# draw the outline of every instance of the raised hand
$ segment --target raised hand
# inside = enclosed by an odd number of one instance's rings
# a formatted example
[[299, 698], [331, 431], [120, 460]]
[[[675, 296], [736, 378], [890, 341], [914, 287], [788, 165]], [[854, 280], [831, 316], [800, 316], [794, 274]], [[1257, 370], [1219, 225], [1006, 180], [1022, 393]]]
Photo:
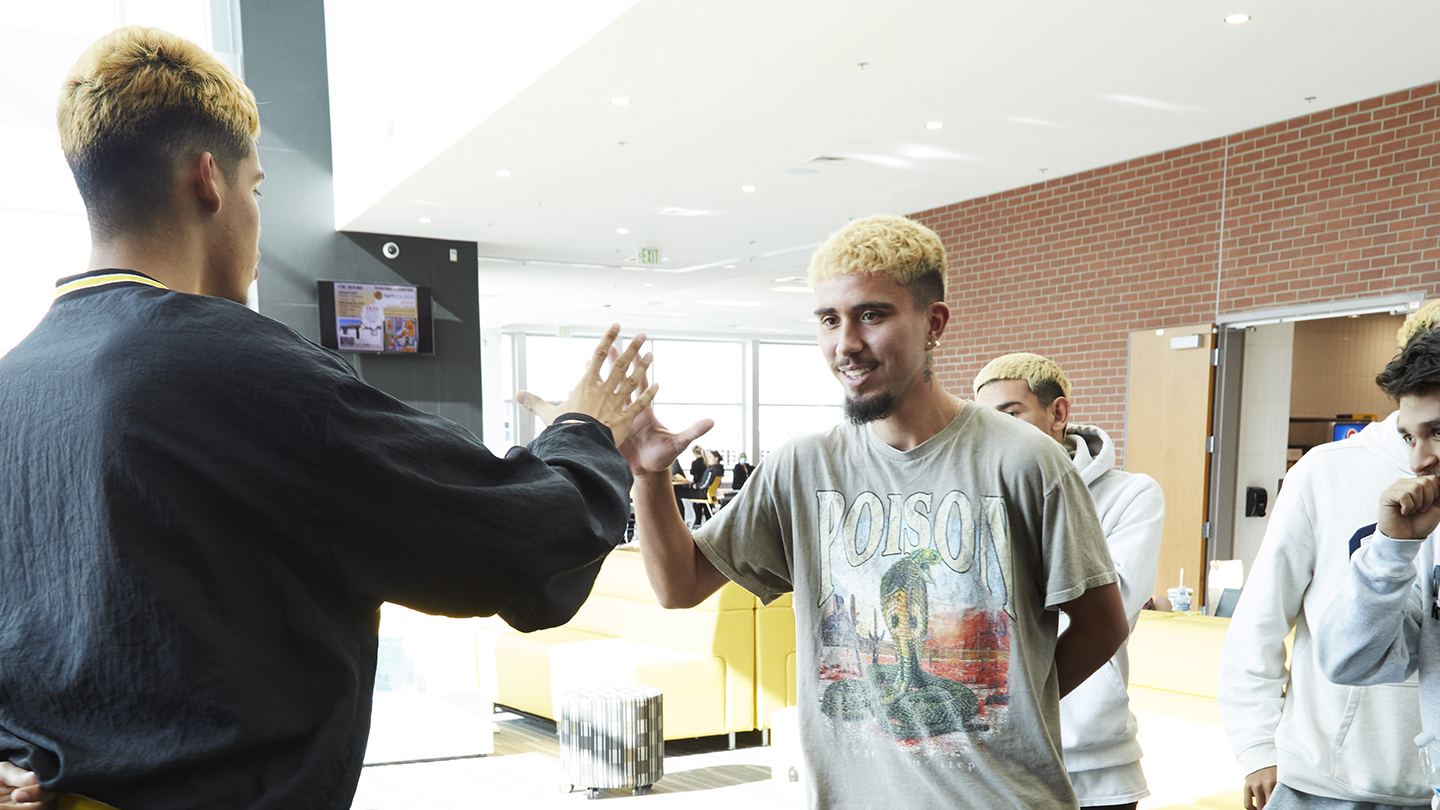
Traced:
[[648, 407], [636, 419], [625, 442], [618, 447], [629, 463], [633, 474], [637, 476], [646, 473], [668, 472], [674, 459], [687, 447], [714, 426], [714, 421], [708, 418], [700, 420], [678, 433], [673, 433], [663, 426], [655, 416], [653, 408]]
[[35, 773], [24, 770], [8, 761], [0, 761], [0, 810], [48, 810], [54, 806], [55, 794], [45, 791], [38, 786], [38, 778]]
[[[669, 472], [673, 460], [688, 446], [715, 426], [712, 419], [702, 419], [678, 433], [672, 432], [659, 422], [652, 408], [647, 407], [636, 417], [627, 440], [619, 445], [619, 449], [629, 463], [633, 475], [638, 476], [649, 473]], [[645, 385], [645, 370], [641, 368], [639, 383]]]
[[1378, 528], [1386, 536], [1396, 539], [1424, 539], [1440, 525], [1440, 478], [1435, 475], [1422, 475], [1418, 477], [1399, 479], [1381, 494]]
[[[652, 354], [638, 355], [647, 337], [642, 333], [637, 335], [619, 356], [612, 358], [612, 345], [621, 330], [619, 324], [614, 324], [607, 331], [592, 354], [582, 378], [565, 401], [556, 406], [528, 391], [520, 391], [515, 398], [517, 402], [538, 416], [548, 426], [563, 413], [579, 413], [592, 416], [610, 428], [617, 446], [625, 441], [637, 416], [647, 409], [658, 390], [658, 385], [645, 386], [646, 370], [653, 360]], [[614, 359], [609, 372], [602, 378], [600, 372], [607, 359]]]

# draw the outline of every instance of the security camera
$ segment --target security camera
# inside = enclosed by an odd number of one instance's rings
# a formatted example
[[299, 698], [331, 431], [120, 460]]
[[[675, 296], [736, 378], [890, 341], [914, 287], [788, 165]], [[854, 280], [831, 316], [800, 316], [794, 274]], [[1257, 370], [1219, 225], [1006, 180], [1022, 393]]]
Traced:
[[400, 253], [400, 247], [394, 242], [385, 242], [382, 247], [382, 255], [388, 259], [394, 259], [398, 257]]

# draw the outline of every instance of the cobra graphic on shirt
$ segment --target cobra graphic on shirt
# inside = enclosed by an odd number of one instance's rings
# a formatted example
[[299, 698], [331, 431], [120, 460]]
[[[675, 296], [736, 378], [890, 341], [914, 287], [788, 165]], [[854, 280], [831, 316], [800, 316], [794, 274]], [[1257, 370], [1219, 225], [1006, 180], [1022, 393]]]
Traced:
[[1004, 498], [989, 496], [974, 499], [957, 490], [943, 493], [878, 494], [865, 491], [849, 499], [837, 491], [817, 491], [822, 593], [818, 607], [822, 617], [819, 686], [822, 712], [834, 723], [859, 733], [881, 728], [899, 741], [925, 740], [952, 734], [984, 734], [1002, 726], [1009, 693], [1010, 626], [1014, 616], [1012, 559]]

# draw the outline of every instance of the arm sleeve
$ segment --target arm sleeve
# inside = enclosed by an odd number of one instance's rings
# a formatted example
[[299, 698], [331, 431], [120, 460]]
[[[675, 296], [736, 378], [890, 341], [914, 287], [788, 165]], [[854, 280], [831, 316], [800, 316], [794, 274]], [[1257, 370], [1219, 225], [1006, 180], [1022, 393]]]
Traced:
[[1127, 616], [1133, 627], [1144, 604], [1153, 594], [1158, 574], [1158, 556], [1161, 544], [1164, 516], [1164, 494], [1159, 484], [1147, 475], [1136, 474], [1126, 492], [1128, 497], [1111, 508], [1120, 512], [1105, 536], [1119, 577], [1120, 592]]
[[1307, 480], [1301, 467], [1294, 468], [1277, 502], [1258, 554], [1228, 628], [1222, 650], [1219, 673], [1219, 713], [1237, 760], [1245, 773], [1276, 765], [1275, 735], [1281, 718], [1289, 676], [1284, 642], [1301, 610], [1303, 597], [1314, 574], [1316, 543]]
[[783, 448], [775, 452], [782, 457], [757, 469], [734, 500], [703, 525], [694, 535], [695, 543], [719, 571], [767, 604], [793, 589], [793, 549], [786, 533], [786, 523], [794, 508], [784, 500], [786, 492], [773, 476], [776, 469], [794, 469], [793, 449]]
[[1062, 454], [1058, 456], [1063, 463], [1056, 483], [1045, 496], [1043, 504], [1044, 516], [1041, 545], [1045, 560], [1045, 607], [1054, 610], [1089, 590], [1117, 581], [1117, 575], [1090, 493], [1068, 458]]
[[589, 417], [572, 414], [562, 417], [526, 448], [513, 448], [503, 459], [495, 457], [471, 433], [446, 420], [416, 410], [355, 380], [340, 383], [328, 414], [318, 474], [334, 478], [339, 495], [316, 519], [317, 531], [327, 538], [338, 564], [367, 595], [431, 613], [458, 616], [499, 614], [516, 629], [527, 631], [565, 623], [586, 600], [605, 555], [621, 541], [628, 516], [631, 475], [607, 428]]
[[1351, 557], [1349, 571], [1335, 609], [1323, 626], [1314, 628], [1320, 668], [1335, 683], [1358, 685], [1402, 682], [1417, 671], [1420, 658], [1420, 631], [1426, 604], [1415, 564], [1418, 551], [1429, 540], [1396, 540], [1376, 532]]

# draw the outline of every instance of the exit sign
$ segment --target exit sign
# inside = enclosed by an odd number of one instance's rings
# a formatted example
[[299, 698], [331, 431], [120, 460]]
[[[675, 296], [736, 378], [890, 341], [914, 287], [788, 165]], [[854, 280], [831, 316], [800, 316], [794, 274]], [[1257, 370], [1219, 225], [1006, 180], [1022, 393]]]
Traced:
[[658, 265], [660, 262], [660, 249], [656, 247], [643, 247], [639, 249], [638, 258], [639, 265]]

